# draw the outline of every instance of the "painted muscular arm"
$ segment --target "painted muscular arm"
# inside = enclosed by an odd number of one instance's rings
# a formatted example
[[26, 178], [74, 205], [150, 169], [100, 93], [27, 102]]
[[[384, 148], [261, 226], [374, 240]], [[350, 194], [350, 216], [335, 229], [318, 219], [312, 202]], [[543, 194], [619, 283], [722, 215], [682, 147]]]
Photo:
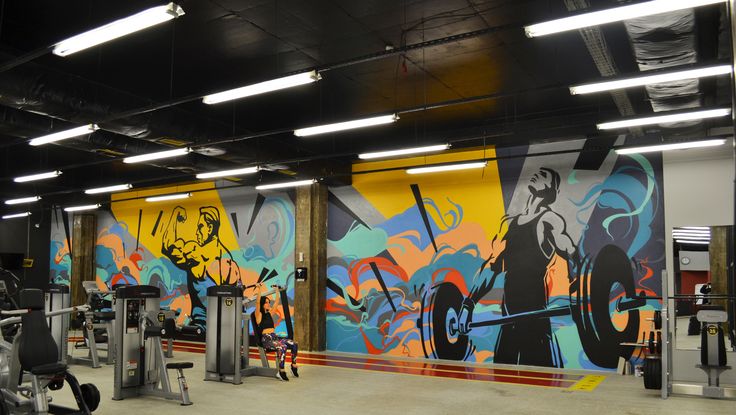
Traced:
[[170, 259], [175, 264], [179, 266], [186, 265], [196, 249], [196, 243], [192, 241], [185, 242], [182, 238], [178, 237], [177, 228], [178, 223], [182, 223], [186, 221], [186, 212], [184, 208], [177, 206], [172, 212], [171, 216], [162, 238], [162, 253]]
[[553, 212], [549, 212], [544, 214], [541, 221], [545, 228], [543, 237], [549, 239], [556, 253], [566, 260], [570, 260], [576, 257], [577, 248], [566, 230], [566, 224], [563, 218], [559, 215]]

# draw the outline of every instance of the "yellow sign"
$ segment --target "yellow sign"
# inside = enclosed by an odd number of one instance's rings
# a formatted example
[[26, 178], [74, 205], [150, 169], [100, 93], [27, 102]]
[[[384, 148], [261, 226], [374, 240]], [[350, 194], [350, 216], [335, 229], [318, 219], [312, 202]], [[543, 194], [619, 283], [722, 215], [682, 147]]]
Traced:
[[718, 334], [718, 326], [716, 325], [708, 325], [707, 327], [707, 331], [708, 335], [715, 336]]

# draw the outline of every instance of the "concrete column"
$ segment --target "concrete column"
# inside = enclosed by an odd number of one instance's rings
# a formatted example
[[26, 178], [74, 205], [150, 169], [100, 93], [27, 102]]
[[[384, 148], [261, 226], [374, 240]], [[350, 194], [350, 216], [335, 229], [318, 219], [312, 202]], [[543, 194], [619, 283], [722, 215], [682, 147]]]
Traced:
[[312, 351], [325, 351], [326, 339], [325, 300], [326, 291], [327, 204], [327, 185], [317, 183], [311, 186], [300, 187], [296, 188], [296, 225], [295, 266], [307, 268], [307, 281], [295, 281], [294, 316], [294, 337], [299, 345], [300, 349]]
[[97, 228], [96, 219], [96, 215], [92, 214], [75, 214], [73, 218], [72, 233], [72, 251], [71, 288], [71, 301], [72, 305], [77, 305], [86, 303], [87, 297], [82, 285], [82, 281], [94, 281], [96, 277], [95, 262], [95, 251]]

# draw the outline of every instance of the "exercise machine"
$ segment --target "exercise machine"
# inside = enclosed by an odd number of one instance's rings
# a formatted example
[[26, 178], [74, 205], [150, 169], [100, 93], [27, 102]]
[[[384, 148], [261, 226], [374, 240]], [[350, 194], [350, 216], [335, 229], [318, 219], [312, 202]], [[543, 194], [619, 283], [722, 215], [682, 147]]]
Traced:
[[[144, 395], [155, 396], [178, 401], [183, 405], [191, 405], [188, 392], [188, 386], [182, 369], [193, 368], [192, 362], [167, 363], [161, 342], [162, 338], [172, 339], [176, 331], [175, 320], [165, 317], [160, 311], [160, 288], [142, 285], [118, 287], [115, 291], [115, 303], [116, 357], [114, 371], [114, 386], [113, 399], [117, 400]], [[179, 391], [173, 392], [168, 374], [168, 369], [177, 370]]]
[[[736, 298], [730, 295], [707, 294], [705, 295], [679, 295], [660, 297], [663, 301], [661, 313], [662, 321], [662, 352], [660, 364], [657, 371], [645, 372], [645, 376], [659, 376], [661, 380], [658, 386], [661, 386], [661, 398], [666, 399], [673, 394], [692, 395], [713, 398], [736, 398], [736, 388], [720, 385], [720, 374], [732, 368], [727, 365], [724, 333], [722, 323], [727, 322], [728, 318], [726, 311], [716, 306], [702, 306], [696, 316], [701, 325], [701, 362], [694, 366], [706, 372], [706, 383], [702, 384], [675, 382], [672, 371], [673, 367], [672, 357], [674, 345], [673, 327], [668, 310], [675, 310], [674, 301], [682, 300], [691, 301], [695, 299], [705, 297], [711, 300], [725, 300], [732, 303]], [[667, 272], [663, 271], [662, 280], [664, 294], [668, 292]]]
[[[53, 338], [59, 349], [59, 361], [63, 363], [67, 363], [68, 344], [68, 335], [70, 319], [70, 315], [66, 313], [47, 318], [47, 323]], [[58, 284], [49, 284], [48, 288], [45, 294], [45, 311], [48, 313], [71, 307], [71, 298], [69, 286]]]
[[[0, 413], [10, 413], [9, 408], [13, 408], [11, 413], [47, 414], [91, 414], [99, 405], [100, 397], [98, 389], [92, 384], [81, 384], [67, 369], [67, 365], [59, 360], [59, 350], [49, 329], [48, 319], [83, 310], [87, 306], [79, 307], [60, 308], [54, 311], [45, 312], [44, 292], [37, 289], [27, 289], [20, 292], [20, 310], [2, 311], [3, 316], [12, 316], [0, 320], [0, 327], [22, 325], [11, 343], [0, 339], [0, 387], [2, 394], [0, 401]], [[46, 390], [57, 390], [62, 388], [65, 382], [69, 386], [79, 408], [75, 409], [52, 404]], [[24, 385], [25, 381], [29, 382], [30, 386]]]
[[[105, 309], [112, 304], [103, 298], [111, 293], [99, 289], [96, 281], [83, 281], [82, 284], [87, 296], [87, 304], [91, 307], [83, 315], [83, 326], [84, 340], [75, 344], [74, 349], [88, 349], [87, 357], [76, 357], [71, 354], [67, 357], [69, 362], [75, 364], [84, 364], [96, 368], [101, 367], [99, 350], [106, 350], [105, 362], [108, 366], [114, 364], [115, 340], [114, 320], [115, 316], [114, 311], [106, 311]], [[104, 331], [104, 335], [96, 335], [100, 331]], [[106, 348], [100, 347], [101, 344], [106, 344]]]
[[[244, 310], [251, 304], [255, 302], [257, 297], [244, 298], [242, 288], [235, 286], [212, 286], [207, 291], [208, 303], [206, 345], [206, 362], [205, 381], [213, 381], [228, 382], [234, 384], [241, 384], [244, 376], [256, 376], [275, 377], [279, 369], [270, 367], [264, 348], [260, 342], [260, 333], [252, 315]], [[259, 353], [261, 366], [250, 365], [249, 352], [250, 346], [249, 321], [253, 327], [255, 340]], [[276, 286], [262, 296], [266, 296], [283, 291], [285, 288]], [[288, 301], [282, 305], [288, 309]]]

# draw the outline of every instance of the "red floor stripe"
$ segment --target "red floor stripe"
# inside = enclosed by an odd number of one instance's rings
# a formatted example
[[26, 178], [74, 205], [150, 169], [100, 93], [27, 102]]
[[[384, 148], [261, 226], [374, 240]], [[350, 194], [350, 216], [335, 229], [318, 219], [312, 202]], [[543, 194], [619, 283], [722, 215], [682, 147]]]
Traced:
[[[563, 388], [568, 388], [585, 376], [520, 370], [486, 368], [469, 366], [429, 363], [415, 362], [373, 358], [365, 358], [317, 353], [305, 353], [300, 355], [300, 361], [309, 365], [365, 370], [380, 372], [405, 374], [457, 379], [508, 383], [513, 384]], [[205, 343], [183, 342], [176, 341], [174, 345], [174, 351], [205, 353]], [[249, 357], [256, 360], [261, 359], [257, 349], [251, 348]], [[273, 362], [275, 358], [274, 353], [267, 353], [268, 360]]]

